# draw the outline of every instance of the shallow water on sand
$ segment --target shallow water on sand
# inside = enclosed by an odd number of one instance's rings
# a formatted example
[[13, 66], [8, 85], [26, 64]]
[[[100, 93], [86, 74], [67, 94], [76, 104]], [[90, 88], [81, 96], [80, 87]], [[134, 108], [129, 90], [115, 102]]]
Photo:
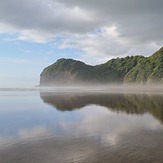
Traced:
[[0, 163], [85, 163], [119, 163], [123, 162], [127, 163], [138, 162], [156, 162], [163, 163], [163, 94], [145, 93], [124, 93], [80, 92], [58, 92], [34, 91], [0, 91]]

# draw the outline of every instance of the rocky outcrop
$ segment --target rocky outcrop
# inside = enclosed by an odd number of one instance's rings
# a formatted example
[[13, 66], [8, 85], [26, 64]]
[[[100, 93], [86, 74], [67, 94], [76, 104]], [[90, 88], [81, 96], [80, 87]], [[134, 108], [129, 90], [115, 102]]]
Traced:
[[137, 56], [132, 56], [130, 57], [128, 56], [124, 58], [118, 58], [110, 60], [106, 63], [94, 66], [88, 65], [80, 61], [78, 61], [71, 59], [60, 59], [56, 62], [53, 64], [44, 69], [40, 76], [40, 86], [52, 86], [64, 84], [66, 85], [75, 84], [79, 84], [86, 83], [90, 84], [97, 83], [103, 84], [114, 83], [158, 83], [163, 82], [163, 48], [161, 48], [161, 49], [149, 57]]

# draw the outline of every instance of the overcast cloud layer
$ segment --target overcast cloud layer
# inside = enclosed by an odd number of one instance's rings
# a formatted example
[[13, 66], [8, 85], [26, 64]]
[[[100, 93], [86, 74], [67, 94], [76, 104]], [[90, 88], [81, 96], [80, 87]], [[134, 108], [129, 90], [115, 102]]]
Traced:
[[[113, 57], [120, 56], [141, 54], [142, 55], [149, 55], [162, 46], [163, 42], [163, 31], [162, 33], [163, 25], [162, 17], [163, 15], [163, 0], [13, 0], [0, 0], [0, 33], [17, 33], [17, 40], [26, 40], [44, 43], [57, 39], [60, 36], [64, 37], [61, 41], [54, 44], [59, 48], [73, 48], [81, 51], [81, 59], [89, 63], [98, 63], [109, 59]], [[93, 56], [95, 60], [91, 60]]]

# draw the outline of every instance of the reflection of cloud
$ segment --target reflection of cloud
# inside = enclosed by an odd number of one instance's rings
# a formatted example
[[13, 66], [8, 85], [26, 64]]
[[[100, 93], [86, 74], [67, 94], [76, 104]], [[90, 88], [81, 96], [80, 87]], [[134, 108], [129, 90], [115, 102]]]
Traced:
[[2, 145], [10, 143], [14, 140], [13, 139], [9, 137], [0, 136], [0, 147], [2, 147]]
[[101, 139], [102, 144], [111, 145], [109, 146], [114, 146], [118, 144], [118, 134], [117, 133], [115, 134], [114, 132], [113, 134], [107, 135], [103, 135], [101, 138]]
[[1, 147], [3, 147], [2, 145], [8, 144], [12, 145], [12, 144], [17, 142], [27, 140], [25, 141], [30, 141], [36, 138], [38, 139], [36, 140], [41, 140], [43, 138], [47, 138], [51, 133], [50, 129], [47, 128], [43, 126], [38, 126], [31, 128], [27, 128], [19, 129], [17, 133], [15, 134], [17, 135], [11, 135], [5, 136], [0, 135], [0, 143]]
[[30, 139], [28, 138], [33, 138], [37, 137], [37, 138], [41, 137], [48, 136], [50, 132], [49, 129], [45, 128], [47, 127], [41, 126], [37, 126], [37, 127], [26, 129], [20, 129], [18, 132], [18, 137], [22, 139], [26, 138]]
[[133, 115], [127, 115], [123, 113], [119, 114], [116, 113], [108, 110], [103, 107], [94, 105], [90, 105], [83, 108], [83, 110], [76, 111], [74, 116], [77, 115], [79, 116], [79, 119], [73, 120], [75, 119], [70, 119], [67, 121], [60, 121], [58, 124], [60, 128], [63, 132], [64, 134], [69, 136], [80, 137], [84, 135], [86, 137], [92, 136], [96, 142], [97, 136], [99, 141], [102, 143], [106, 143], [111, 146], [114, 145], [118, 145], [119, 141], [122, 137], [121, 135], [127, 135], [133, 132], [147, 130], [152, 132], [154, 130], [158, 130], [162, 129], [162, 125], [150, 115], [149, 114], [145, 114], [141, 116]]
[[[136, 150], [130, 150], [130, 147], [134, 148], [133, 144], [133, 139], [139, 147], [144, 147], [144, 143], [149, 146], [150, 145], [152, 146], [151, 151], [156, 144], [157, 146], [158, 140], [162, 140], [161, 134], [155, 134], [153, 130], [157, 131], [161, 131], [162, 127], [160, 123], [151, 116], [147, 114], [141, 116], [133, 115], [128, 115], [123, 113], [119, 114], [115, 112], [110, 111], [104, 107], [93, 105], [89, 105], [80, 110], [78, 110], [71, 112], [60, 112], [60, 114], [53, 112], [52, 116], [54, 121], [51, 121], [51, 125], [55, 123], [54, 129], [39, 125], [31, 128], [22, 128], [18, 130], [16, 137], [17, 144], [10, 145], [10, 151], [4, 148], [4, 153], [15, 155], [15, 159], [11, 157], [12, 160], [17, 160], [17, 158], [26, 159], [26, 162], [42, 162], [42, 160], [46, 160], [43, 162], [60, 162], [64, 163], [71, 162], [105, 162], [106, 160], [110, 160], [110, 158], [118, 159], [118, 161], [112, 161], [115, 162], [120, 162], [121, 159], [126, 153], [131, 154], [136, 157], [139, 156]], [[128, 141], [127, 148], [123, 148], [127, 139]], [[154, 140], [152, 137], [148, 137], [150, 133], [154, 134]], [[25, 138], [25, 143], [20, 143], [17, 141], [24, 141]], [[141, 150], [145, 148], [140, 148], [140, 151], [141, 152], [145, 152]], [[116, 156], [115, 152], [119, 154], [119, 157]], [[56, 115], [58, 121], [54, 120]]]

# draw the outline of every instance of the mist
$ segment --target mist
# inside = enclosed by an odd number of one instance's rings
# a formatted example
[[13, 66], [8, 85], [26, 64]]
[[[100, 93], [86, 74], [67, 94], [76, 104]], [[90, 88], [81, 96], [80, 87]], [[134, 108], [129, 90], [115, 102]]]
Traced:
[[53, 86], [47, 87], [49, 86], [43, 87], [38, 87], [39, 91], [60, 92], [80, 92], [91, 93], [89, 92], [96, 93], [132, 93], [144, 93], [142, 92], [151, 93], [162, 93], [163, 91], [163, 84], [115, 84], [111, 83], [113, 84], [82, 84], [76, 85], [78, 84], [70, 85], [65, 85]]
[[47, 86], [49, 85], [43, 86], [35, 85], [37, 86], [29, 85], [21, 85], [15, 84], [5, 87], [5, 86], [0, 88], [0, 91], [34, 91], [47, 92], [66, 93], [161, 93], [159, 94], [163, 93], [163, 84], [122, 84], [113, 84], [115, 83], [107, 84], [90, 84], [86, 83], [88, 84], [71, 84], [57, 85], [51, 86], [53, 85]]

